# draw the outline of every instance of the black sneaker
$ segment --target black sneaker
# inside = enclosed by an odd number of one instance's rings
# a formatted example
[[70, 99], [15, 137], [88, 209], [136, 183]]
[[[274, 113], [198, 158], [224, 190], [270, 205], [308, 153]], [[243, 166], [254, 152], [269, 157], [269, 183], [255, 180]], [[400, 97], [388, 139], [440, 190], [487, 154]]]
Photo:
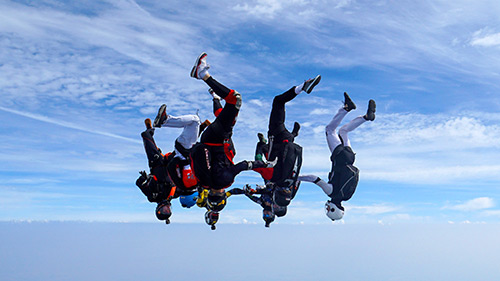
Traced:
[[369, 102], [368, 109], [366, 115], [363, 116], [365, 119], [369, 121], [373, 121], [375, 119], [376, 105], [374, 100], [370, 100]]
[[302, 90], [306, 92], [308, 94], [310, 94], [315, 86], [319, 83], [321, 79], [321, 75], [319, 75], [314, 78], [308, 80], [304, 82], [304, 84]]
[[347, 93], [348, 92], [344, 92], [344, 106], [343, 108], [348, 112], [354, 109], [356, 109], [356, 106], [353, 101], [352, 101]]
[[297, 137], [300, 129], [300, 124], [298, 122], [294, 122], [294, 126], [292, 131], [291, 134], [295, 137]]
[[262, 133], [258, 133], [257, 135], [260, 143], [261, 142], [267, 143], [266, 142], [266, 140], [263, 134]]
[[166, 108], [167, 107], [166, 104], [164, 104], [160, 106], [158, 113], [153, 123], [153, 127], [161, 127], [161, 126], [165, 121], [167, 119]]

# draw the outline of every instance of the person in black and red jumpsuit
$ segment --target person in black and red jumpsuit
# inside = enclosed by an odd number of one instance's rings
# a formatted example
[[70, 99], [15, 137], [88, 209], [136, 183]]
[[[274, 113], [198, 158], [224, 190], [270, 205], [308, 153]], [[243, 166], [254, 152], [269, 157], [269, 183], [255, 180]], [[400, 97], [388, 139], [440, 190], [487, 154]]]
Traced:
[[191, 77], [204, 81], [213, 91], [216, 95], [225, 100], [225, 104], [218, 114], [214, 122], [207, 127], [201, 136], [200, 143], [194, 146], [191, 153], [192, 166], [196, 176], [202, 185], [210, 189], [207, 199], [207, 205], [213, 211], [219, 212], [225, 207], [226, 197], [224, 189], [232, 185], [234, 179], [241, 171], [248, 170], [257, 167], [265, 166], [264, 162], [256, 161], [242, 161], [238, 163], [233, 163], [235, 152], [234, 146], [231, 141], [233, 130], [242, 102], [241, 94], [234, 90], [228, 88], [217, 81], [208, 72], [209, 66], [206, 61], [207, 53], [202, 53], [197, 59], [191, 73]]

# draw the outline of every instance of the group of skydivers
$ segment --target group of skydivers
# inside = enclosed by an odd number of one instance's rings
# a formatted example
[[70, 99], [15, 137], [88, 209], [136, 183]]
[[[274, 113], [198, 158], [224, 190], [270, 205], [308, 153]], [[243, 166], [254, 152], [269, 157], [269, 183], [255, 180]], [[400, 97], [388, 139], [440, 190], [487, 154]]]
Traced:
[[[357, 107], [348, 95], [344, 92], [344, 104], [326, 127], [326, 136], [331, 155], [332, 166], [327, 182], [314, 175], [299, 175], [302, 162], [302, 147], [294, 142], [301, 126], [296, 121], [291, 133], [285, 126], [285, 104], [303, 91], [309, 95], [321, 79], [319, 75], [274, 97], [269, 121], [268, 136], [269, 144], [263, 134], [259, 133], [255, 156], [255, 160], [234, 163], [235, 149], [232, 141], [233, 127], [242, 104], [241, 94], [221, 84], [208, 73], [207, 53], [202, 53], [197, 59], [191, 73], [191, 77], [204, 81], [209, 87], [209, 92], [213, 98], [213, 108], [216, 119], [212, 122], [206, 120], [202, 123], [197, 115], [174, 116], [167, 114], [165, 103], [161, 106], [153, 123], [149, 118], [145, 120], [146, 130], [141, 133], [151, 173], [141, 172], [136, 184], [151, 202], [158, 203], [155, 212], [158, 219], [170, 224], [171, 208], [171, 199], [179, 198], [182, 207], [189, 208], [196, 205], [201, 208], [206, 208], [205, 221], [214, 230], [220, 213], [225, 206], [229, 195], [243, 194], [263, 207], [263, 219], [267, 228], [278, 217], [284, 216], [291, 201], [296, 195], [301, 181], [311, 182], [321, 187], [330, 199], [325, 204], [327, 216], [333, 220], [340, 220], [344, 214], [344, 208], [340, 202], [351, 199], [359, 179], [359, 170], [353, 165], [355, 158], [348, 137], [348, 133], [367, 121], [373, 121], [375, 117], [375, 102], [370, 99], [366, 114], [358, 117], [336, 130], [347, 113]], [[164, 154], [157, 146], [153, 137], [156, 128], [163, 127], [184, 128], [175, 142], [174, 151]], [[261, 174], [265, 184], [254, 189], [247, 185], [243, 188], [233, 188], [226, 191], [232, 184], [236, 175], [245, 170], [252, 170]], [[225, 100], [225, 106], [221, 105], [221, 99]]]

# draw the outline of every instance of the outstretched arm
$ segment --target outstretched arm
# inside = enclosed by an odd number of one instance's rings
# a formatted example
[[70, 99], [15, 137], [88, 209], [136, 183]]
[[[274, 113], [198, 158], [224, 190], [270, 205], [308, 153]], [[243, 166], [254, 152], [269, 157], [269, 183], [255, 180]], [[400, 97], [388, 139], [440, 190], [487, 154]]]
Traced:
[[314, 175], [302, 175], [298, 177], [298, 181], [302, 181], [311, 182], [317, 185], [322, 188], [326, 195], [330, 196], [333, 192], [333, 185], [326, 182], [320, 178]]
[[251, 194], [245, 193], [246, 196], [251, 200], [256, 203], [260, 205], [262, 204], [262, 202], [261, 198]]
[[230, 190], [226, 192], [226, 196], [229, 197], [232, 195], [236, 195], [243, 194], [246, 192], [243, 189], [239, 188], [234, 188], [230, 189]]

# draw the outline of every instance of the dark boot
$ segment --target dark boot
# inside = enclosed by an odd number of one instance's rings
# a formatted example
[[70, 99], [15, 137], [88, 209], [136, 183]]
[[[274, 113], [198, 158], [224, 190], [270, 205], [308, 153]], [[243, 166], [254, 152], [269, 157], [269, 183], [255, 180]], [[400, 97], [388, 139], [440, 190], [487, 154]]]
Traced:
[[343, 108], [348, 112], [354, 109], [356, 109], [356, 106], [353, 101], [352, 101], [347, 93], [348, 92], [344, 92], [344, 106]]
[[294, 127], [291, 133], [294, 137], [294, 138], [297, 137], [300, 129], [300, 124], [298, 122], [294, 122]]
[[369, 121], [373, 121], [375, 119], [376, 105], [374, 100], [370, 100], [369, 103], [368, 109], [366, 115], [363, 116], [365, 120]]

